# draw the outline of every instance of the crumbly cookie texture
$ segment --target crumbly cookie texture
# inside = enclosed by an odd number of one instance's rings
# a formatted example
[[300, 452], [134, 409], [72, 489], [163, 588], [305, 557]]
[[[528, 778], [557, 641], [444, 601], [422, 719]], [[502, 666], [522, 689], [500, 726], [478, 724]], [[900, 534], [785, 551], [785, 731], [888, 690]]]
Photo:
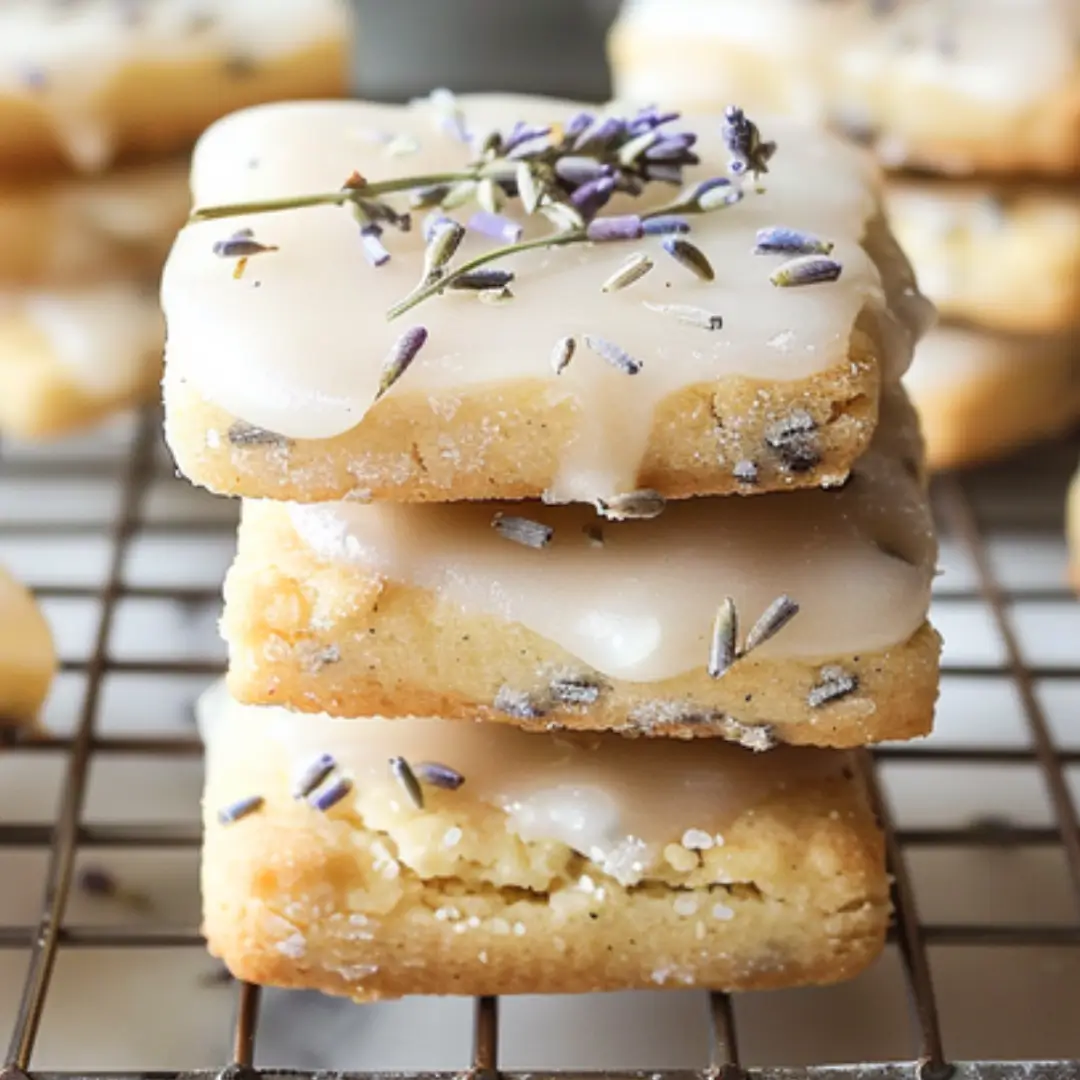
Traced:
[[119, 6], [112, 0], [82, 0], [60, 4], [26, 0], [8, 0], [0, 9], [0, 171], [35, 173], [69, 167], [83, 173], [102, 172], [125, 157], [175, 153], [186, 149], [209, 123], [232, 111], [264, 101], [345, 94], [348, 66], [346, 5], [338, 0], [221, 0], [209, 6], [196, 0], [156, 0]]
[[1074, 477], [1069, 489], [1066, 512], [1066, 526], [1070, 558], [1070, 577], [1075, 589], [1080, 593], [1080, 468]]
[[152, 285], [116, 282], [52, 292], [0, 292], [0, 431], [5, 435], [28, 439], [56, 437], [89, 425], [117, 410], [155, 399], [161, 372], [160, 359], [164, 328]]
[[888, 183], [887, 202], [890, 220], [899, 241], [914, 264], [921, 288], [931, 297], [944, 318], [966, 321], [987, 329], [1020, 334], [1055, 334], [1075, 330], [1080, 323], [1080, 194], [1073, 185], [915, 180], [895, 178]]
[[9, 725], [32, 726], [47, 695], [58, 664], [51, 632], [32, 594], [0, 565], [0, 729]]
[[188, 161], [185, 157], [127, 167], [93, 177], [62, 175], [47, 178], [0, 177], [0, 284], [13, 288], [51, 288], [92, 285], [102, 281], [130, 278], [157, 279], [177, 229], [183, 224], [189, 210]]
[[925, 623], [936, 550], [920, 466], [918, 429], [903, 398], [890, 401], [890, 419], [843, 489], [747, 499], [690, 500], [671, 504], [657, 519], [605, 521], [591, 508], [509, 503], [424, 506], [344, 503], [290, 507], [271, 502], [245, 502], [237, 559], [227, 578], [223, 632], [230, 646], [230, 686], [240, 700], [336, 714], [429, 715], [506, 722], [532, 728], [610, 729], [649, 735], [720, 735], [760, 749], [777, 741], [841, 747], [928, 732], [937, 688], [938, 636]]
[[829, 124], [874, 147], [887, 166], [918, 166], [949, 173], [1039, 173], [1068, 176], [1080, 169], [1080, 79], [1075, 50], [1080, 14], [1072, 0], [1039, 0], [1024, 5], [966, 0], [943, 5], [933, 0], [906, 0], [885, 4], [840, 0], [826, 4], [802, 0], [734, 0], [719, 6], [704, 0], [638, 0], [625, 5], [609, 36], [609, 51], [617, 97], [633, 101], [657, 99], [690, 108], [716, 108], [736, 99], [749, 108]]
[[[857, 975], [882, 949], [889, 909], [882, 839], [859, 779], [846, 754], [790, 749], [757, 756], [719, 742], [649, 744], [605, 736], [557, 738], [471, 724], [463, 749], [460, 727], [440, 721], [321, 720], [250, 708], [210, 726], [204, 814], [203, 929], [212, 950], [238, 978], [269, 985], [319, 990], [367, 1001], [413, 994], [559, 993], [644, 988], [761, 989], [834, 982]], [[406, 792], [387, 761], [400, 744], [460, 768], [457, 790], [418, 781], [422, 809]], [[305, 798], [314, 765], [327, 754], [331, 772]], [[560, 808], [581, 825], [576, 834]], [[642, 832], [628, 816], [637, 810]]]
[[1022, 336], [996, 335], [966, 327], [941, 325], [920, 343], [914, 362], [905, 377], [905, 385], [920, 415], [930, 469], [941, 469], [968, 466], [1005, 455], [1023, 445], [1061, 433], [1080, 420], [1080, 335]]
[[[443, 98], [397, 107], [352, 103], [276, 106], [246, 111], [217, 124], [200, 141], [193, 168], [194, 219], [179, 235], [165, 271], [162, 296], [170, 327], [165, 388], [168, 439], [181, 470], [195, 482], [229, 494], [310, 502], [357, 496], [404, 501], [544, 497], [554, 501], [588, 501], [648, 486], [670, 498], [840, 483], [873, 434], [881, 392], [901, 376], [929, 310], [880, 212], [878, 175], [866, 156], [823, 133], [783, 124], [760, 134], [778, 145], [759, 180], [732, 170], [720, 115], [664, 121], [635, 152], [687, 156], [689, 164], [614, 164], [611, 142], [660, 114], [603, 117], [545, 98], [483, 97], [460, 99], [453, 114], [472, 131], [538, 131], [551, 160], [479, 159], [478, 143], [448, 133]], [[518, 195], [502, 197], [498, 216], [467, 201], [490, 188], [471, 183], [406, 233], [391, 229], [408, 200], [382, 190], [413, 177], [521, 167], [535, 171], [548, 202], [530, 215]], [[590, 204], [583, 171], [618, 168], [640, 170], [620, 175], [634, 195], [616, 192], [593, 220], [557, 229], [540, 211], [575, 215]], [[711, 185], [713, 209], [667, 213], [657, 222], [641, 218], [680, 198], [678, 185], [650, 179], [657, 168], [661, 178]], [[498, 253], [493, 278], [454, 278], [464, 265]], [[349, 208], [323, 202], [356, 197], [360, 215], [394, 215], [358, 230]], [[794, 421], [804, 428], [797, 453], [784, 435]], [[601, 145], [582, 158], [592, 131]], [[647, 226], [683, 230], [660, 236]]]

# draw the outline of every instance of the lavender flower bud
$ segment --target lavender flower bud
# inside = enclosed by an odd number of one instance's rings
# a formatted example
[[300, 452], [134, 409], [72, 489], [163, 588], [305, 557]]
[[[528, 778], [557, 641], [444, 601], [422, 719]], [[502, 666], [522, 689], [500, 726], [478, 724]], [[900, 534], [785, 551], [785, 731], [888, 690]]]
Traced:
[[366, 229], [361, 231], [361, 243], [364, 256], [373, 267], [381, 267], [390, 260], [391, 256], [379, 237], [375, 232]]
[[615, 181], [609, 177], [602, 177], [583, 185], [575, 190], [570, 197], [570, 201], [586, 218], [591, 217], [596, 213], [606, 204], [615, 188]]
[[587, 226], [586, 235], [588, 240], [598, 242], [616, 241], [638, 239], [643, 235], [643, 224], [641, 218], [637, 215], [617, 215], [594, 218]]
[[645, 235], [657, 235], [680, 234], [688, 233], [690, 229], [689, 222], [684, 218], [674, 215], [662, 215], [647, 219], [643, 223], [643, 231]]
[[559, 159], [555, 164], [554, 171], [560, 179], [575, 187], [598, 179], [607, 174], [609, 167], [604, 165], [592, 158], [577, 156], [568, 156]]
[[467, 224], [467, 228], [473, 231], [479, 232], [507, 244], [513, 244], [519, 242], [523, 233], [522, 225], [503, 215], [481, 210], [473, 214]]
[[594, 121], [594, 115], [586, 111], [582, 111], [574, 115], [564, 126], [564, 133], [567, 138], [575, 138], [591, 126]]
[[697, 137], [693, 134], [687, 133], [661, 139], [646, 150], [643, 155], [647, 161], [670, 161], [683, 160], [691, 146], [695, 144]]

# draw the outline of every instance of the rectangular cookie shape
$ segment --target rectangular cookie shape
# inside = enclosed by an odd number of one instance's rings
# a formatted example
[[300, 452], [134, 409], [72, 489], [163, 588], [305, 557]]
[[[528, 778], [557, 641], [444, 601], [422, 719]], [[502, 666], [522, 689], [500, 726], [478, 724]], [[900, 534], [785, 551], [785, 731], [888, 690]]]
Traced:
[[968, 182], [891, 178], [886, 191], [886, 207], [897, 239], [912, 261], [922, 289], [931, 298], [943, 317], [972, 323], [984, 328], [1017, 334], [1057, 334], [1080, 327], [1080, 194], [1075, 183], [1053, 185], [1019, 181], [1011, 183]]
[[227, 113], [259, 102], [344, 94], [348, 85], [348, 26], [345, 0], [217, 0], [199, 5], [188, 0], [137, 0], [119, 5], [113, 0], [80, 0], [74, 3], [43, 3], [39, 0], [6, 0], [0, 7], [0, 173], [39, 173], [68, 169], [83, 173], [101, 173], [123, 158], [185, 152], [207, 125]]
[[914, 362], [903, 381], [921, 418], [929, 468], [936, 470], [968, 466], [1008, 454], [1023, 445], [1060, 434], [1080, 420], [1080, 333], [1045, 335], [1007, 335], [990, 333], [966, 326], [945, 324], [935, 328], [919, 345]]
[[830, 125], [874, 147], [889, 167], [914, 166], [950, 173], [1040, 173], [1067, 177], [1080, 169], [1080, 74], [1075, 43], [1080, 32], [1080, 9], [1073, 0], [884, 0], [724, 0], [629, 0], [609, 34], [609, 53], [617, 97], [632, 101], [662, 100], [678, 107], [708, 109], [739, 99], [746, 107]]
[[[778, 742], [846, 747], [927, 733], [937, 692], [938, 637], [925, 622], [937, 551], [921, 469], [918, 428], [908, 402], [894, 391], [874, 448], [855, 464], [850, 481], [840, 490], [673, 502], [650, 520], [605, 520], [589, 507], [478, 503], [431, 505], [245, 503], [236, 561], [227, 578], [222, 628], [230, 649], [230, 688], [241, 701], [337, 715], [426, 715], [505, 722], [535, 729], [615, 730], [646, 735], [721, 736], [760, 749]], [[617, 504], [608, 514], [655, 514], [661, 507], [643, 493], [635, 505]]]
[[29, 291], [0, 292], [0, 434], [28, 439], [54, 437], [85, 427], [114, 411], [153, 400], [159, 383], [164, 326], [152, 285], [119, 281], [49, 292]]
[[0, 730], [10, 726], [32, 726], [46, 698], [58, 665], [54, 644], [50, 630], [32, 594], [0, 565]]
[[282, 709], [244, 707], [211, 690], [200, 708], [208, 749], [202, 875], [205, 932], [210, 948], [237, 977], [262, 984], [324, 991], [366, 1001], [416, 994], [562, 993], [660, 987], [741, 990], [828, 983], [855, 976], [882, 948], [889, 912], [882, 838], [848, 753], [784, 748], [759, 756], [721, 742], [641, 741], [612, 736], [534, 736], [511, 728], [422, 718], [397, 721], [298, 717]]
[[[881, 386], [899, 379], [929, 310], [881, 216], [876, 171], [865, 156], [825, 135], [782, 124], [761, 133], [741, 112], [685, 120], [649, 109], [620, 118], [545, 99], [484, 96], [456, 101], [439, 97], [400, 107], [347, 103], [275, 105], [238, 114], [211, 128], [196, 151], [192, 177], [196, 217], [180, 234], [166, 268], [162, 295], [169, 326], [166, 381], [167, 436], [181, 470], [194, 481], [226, 494], [310, 502], [357, 496], [403, 501], [544, 497], [550, 501], [591, 501], [650, 486], [669, 498], [839, 483], [873, 435]], [[817, 430], [814, 455], [791, 458], [771, 437], [796, 411], [809, 414]], [[383, 192], [405, 186], [424, 207], [441, 198], [442, 206], [401, 233], [407, 198]], [[751, 458], [759, 465], [754, 489], [740, 485], [736, 467]], [[464, 267], [496, 255], [470, 275]], [[444, 182], [415, 189], [418, 177]]]
[[187, 217], [190, 200], [188, 182], [189, 161], [183, 156], [164, 161], [139, 164], [96, 176], [0, 177], [0, 284], [9, 287], [50, 288], [89, 285], [119, 278], [157, 279], [176, 233]]

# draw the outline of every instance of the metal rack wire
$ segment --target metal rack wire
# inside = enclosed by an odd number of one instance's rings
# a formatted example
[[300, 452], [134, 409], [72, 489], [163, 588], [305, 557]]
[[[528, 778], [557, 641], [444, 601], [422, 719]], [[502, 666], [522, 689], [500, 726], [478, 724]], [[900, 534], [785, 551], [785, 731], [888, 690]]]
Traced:
[[[1013, 608], [1021, 600], [1053, 605], [1074, 603], [1065, 586], [1007, 586], [997, 571], [988, 540], [1008, 518], [986, 513], [980, 500], [980, 476], [945, 476], [936, 483], [935, 497], [943, 532], [973, 566], [971, 584], [950, 590], [943, 601], [953, 605], [987, 604], [1004, 649], [1002, 665], [945, 663], [945, 681], [996, 675], [1011, 682], [1022, 703], [1028, 746], [888, 746], [863, 762], [887, 832], [896, 914], [894, 937], [913, 1014], [911, 1060], [894, 1064], [755, 1069], [740, 1058], [736, 1004], [727, 994], [709, 994], [712, 1039], [711, 1062], [704, 1072], [674, 1071], [652, 1074], [656, 1080], [765, 1075], [820, 1080], [854, 1074], [883, 1080], [915, 1074], [921, 1079], [1039, 1077], [1055, 1080], [1080, 1077], [1080, 1051], [1072, 1061], [953, 1063], [946, 1054], [928, 957], [930, 945], [1080, 948], [1080, 828], [1067, 770], [1080, 763], [1080, 746], [1067, 750], [1055, 736], [1035, 682], [1080, 679], [1080, 641], [1068, 663], [1035, 663], [1024, 657]], [[70, 457], [0, 457], [0, 477], [26, 479], [121, 476], [121, 500], [108, 527], [108, 561], [103, 587], [51, 583], [38, 591], [45, 598], [91, 598], [99, 604], [89, 657], [64, 664], [85, 678], [72, 735], [53, 735], [0, 748], [0, 755], [64, 754], [67, 766], [55, 819], [41, 822], [0, 821], [0, 849], [23, 848], [47, 853], [44, 893], [36, 923], [0, 927], [0, 950], [29, 949], [29, 961], [0, 1074], [0, 1080], [23, 1080], [25, 1074], [61, 1079], [86, 1072], [33, 1072], [35, 1050], [57, 957], [63, 950], [114, 948], [200, 948], [198, 928], [78, 925], [66, 920], [77, 855], [82, 849], [194, 849], [200, 840], [196, 825], [159, 823], [87, 823], [83, 810], [93, 761], [133, 755], [191, 759], [201, 751], [195, 735], [102, 735], [98, 724], [105, 676], [122, 671], [152, 678], [218, 673], [220, 663], [158, 656], [134, 659], [115, 656], [109, 645], [119, 603], [131, 598], [211, 602], [213, 588], [130, 584], [122, 572], [136, 532], [150, 528], [144, 513], [149, 486], [167, 474], [168, 465], [158, 451], [159, 418], [150, 412], [140, 418], [126, 456], [98, 460]], [[1020, 846], [1057, 848], [1065, 859], [1074, 911], [1068, 922], [935, 923], [923, 920], [908, 858], [919, 849]], [[1052, 826], [985, 822], [962, 828], [896, 828], [877, 776], [881, 766], [915, 760], [960, 768], [976, 764], [1037, 768], [1054, 816]], [[260, 992], [255, 986], [239, 986], [232, 1060], [221, 1069], [184, 1075], [303, 1075], [283, 1070], [254, 1070]], [[492, 1077], [499, 1070], [499, 1001], [485, 997], [474, 1004], [472, 1074]], [[219, 514], [204, 521], [191, 518], [158, 526], [165, 538], [200, 530], [230, 531], [230, 521]], [[0, 521], [0, 538], [47, 531], [43, 521]], [[88, 529], [79, 521], [49, 520], [48, 534], [79, 536]], [[181, 1074], [152, 1070], [94, 1075], [170, 1078]], [[1060, 482], [1078, 454], [1075, 446], [1061, 449]], [[1045, 451], [1037, 462], [1040, 475], [1048, 471]], [[1012, 477], [1028, 475], [1022, 459]], [[457, 1071], [427, 1074], [450, 1077]]]

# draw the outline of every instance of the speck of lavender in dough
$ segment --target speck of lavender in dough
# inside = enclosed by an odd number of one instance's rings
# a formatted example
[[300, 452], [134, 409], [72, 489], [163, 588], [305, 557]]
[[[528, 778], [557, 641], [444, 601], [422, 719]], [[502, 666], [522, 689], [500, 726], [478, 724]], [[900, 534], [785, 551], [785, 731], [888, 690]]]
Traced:
[[846, 672], [840, 667], [835, 665], [829, 665], [822, 668], [819, 673], [819, 682], [809, 690], [807, 701], [810, 708], [818, 708], [854, 693], [858, 688], [858, 677]]
[[400, 755], [389, 759], [391, 773], [402, 788], [409, 800], [417, 810], [424, 810], [424, 796], [422, 788], [416, 775], [406, 759]]
[[551, 527], [524, 517], [497, 512], [492, 519], [491, 526], [501, 537], [527, 547], [538, 549], [545, 548], [552, 540], [555, 530]]
[[315, 791], [308, 797], [308, 804], [320, 812], [326, 812], [346, 797], [352, 790], [353, 786], [350, 780], [344, 777], [339, 777], [326, 787]]
[[261, 795], [252, 795], [240, 799], [219, 809], [217, 817], [220, 824], [225, 825], [232, 824], [256, 812], [263, 806], [265, 801]]
[[292, 795], [294, 799], [306, 799], [317, 788], [322, 784], [337, 765], [336, 759], [330, 754], [325, 752], [320, 754], [302, 768], [295, 777], [292, 789]]
[[545, 712], [544, 708], [531, 697], [527, 692], [516, 690], [504, 684], [497, 692], [493, 702], [493, 707], [500, 712], [519, 719], [538, 719], [544, 716]]
[[417, 779], [424, 784], [446, 790], [457, 790], [465, 781], [465, 777], [458, 771], [444, 764], [424, 761], [412, 766], [412, 770]]

